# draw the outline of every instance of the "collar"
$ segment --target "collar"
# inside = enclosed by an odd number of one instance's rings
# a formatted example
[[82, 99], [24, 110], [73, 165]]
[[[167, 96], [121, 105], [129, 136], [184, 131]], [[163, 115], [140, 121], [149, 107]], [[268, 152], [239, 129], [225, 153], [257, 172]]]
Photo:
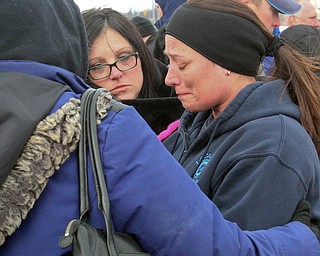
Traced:
[[22, 73], [36, 76], [44, 78], [67, 85], [75, 92], [81, 95], [85, 90], [89, 88], [82, 78], [71, 72], [62, 68], [55, 66], [41, 63], [32, 61], [8, 60], [0, 60], [0, 72], [9, 71], [13, 71]]

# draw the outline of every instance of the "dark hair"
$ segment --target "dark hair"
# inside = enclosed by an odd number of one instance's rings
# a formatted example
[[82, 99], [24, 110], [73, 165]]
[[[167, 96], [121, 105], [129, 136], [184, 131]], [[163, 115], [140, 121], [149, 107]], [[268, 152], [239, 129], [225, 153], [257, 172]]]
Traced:
[[141, 63], [143, 75], [143, 82], [141, 90], [139, 93], [138, 98], [153, 98], [158, 97], [157, 91], [162, 82], [160, 72], [153, 58], [142, 39], [138, 30], [132, 22], [125, 16], [117, 11], [110, 8], [93, 8], [82, 12], [82, 15], [84, 19], [87, 33], [89, 49], [92, 45], [93, 41], [103, 33], [106, 28], [112, 28], [123, 36], [139, 54], [139, 56]]
[[153, 53], [154, 57], [166, 65], [170, 64], [168, 58], [164, 52], [165, 48], [165, 26], [160, 29], [159, 29], [155, 35], [155, 43]]
[[[312, 60], [300, 54], [289, 45], [285, 44], [279, 48], [275, 54], [275, 62], [276, 66], [272, 75], [271, 80], [280, 79], [284, 80], [293, 100], [299, 105], [301, 114], [300, 121], [312, 139], [314, 143], [319, 156], [320, 156], [320, 87], [318, 78], [316, 74], [320, 69]], [[226, 1], [216, 0], [188, 0], [187, 4], [194, 7], [211, 10], [219, 12], [232, 14], [242, 17], [255, 23], [265, 35], [269, 42], [269, 44], [273, 41], [274, 37], [262, 23], [254, 12], [248, 7], [237, 0], [230, 0]]]

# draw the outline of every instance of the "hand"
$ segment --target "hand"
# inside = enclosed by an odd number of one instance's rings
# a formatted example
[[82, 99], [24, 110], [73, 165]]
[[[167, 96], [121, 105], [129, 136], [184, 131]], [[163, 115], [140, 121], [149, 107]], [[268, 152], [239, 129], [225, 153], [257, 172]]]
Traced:
[[298, 205], [295, 211], [291, 220], [292, 221], [298, 221], [304, 224], [309, 227], [319, 240], [320, 240], [320, 231], [319, 226], [315, 225], [317, 224], [312, 223], [310, 211], [311, 211], [311, 207], [309, 202], [305, 200], [301, 200], [298, 204]]

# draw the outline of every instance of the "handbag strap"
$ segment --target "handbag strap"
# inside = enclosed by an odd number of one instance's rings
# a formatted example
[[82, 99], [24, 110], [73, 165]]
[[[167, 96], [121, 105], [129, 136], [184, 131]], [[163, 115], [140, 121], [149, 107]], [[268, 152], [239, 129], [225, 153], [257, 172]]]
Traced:
[[98, 97], [102, 91], [106, 89], [98, 88], [100, 89], [87, 89], [81, 98], [81, 120], [82, 130], [79, 145], [79, 178], [80, 200], [80, 218], [87, 218], [83, 220], [87, 220], [90, 208], [88, 192], [88, 175], [86, 147], [88, 145], [96, 189], [98, 202], [98, 207], [104, 218], [106, 226], [106, 241], [111, 255], [118, 255], [115, 245], [112, 225], [110, 215], [110, 203], [104, 173], [102, 167], [97, 134], [97, 124], [96, 105]]
[[88, 222], [88, 216], [90, 208], [89, 202], [88, 189], [87, 166], [87, 156], [86, 152], [87, 138], [87, 127], [86, 123], [87, 115], [87, 111], [89, 102], [89, 98], [92, 98], [92, 92], [90, 88], [82, 95], [81, 100], [80, 120], [81, 126], [81, 131], [80, 136], [78, 153], [79, 161], [78, 173], [79, 177], [79, 192], [80, 196], [79, 201], [80, 201], [79, 205], [80, 209], [80, 219]]

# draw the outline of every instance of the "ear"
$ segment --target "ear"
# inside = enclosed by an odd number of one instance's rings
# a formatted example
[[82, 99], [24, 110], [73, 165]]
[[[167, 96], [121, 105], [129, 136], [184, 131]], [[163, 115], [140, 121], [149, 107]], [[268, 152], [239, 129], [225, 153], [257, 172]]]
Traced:
[[296, 16], [295, 15], [291, 15], [288, 17], [287, 24], [289, 26], [296, 25], [297, 21], [296, 20]]
[[250, 0], [241, 0], [239, 1], [246, 5], [248, 4]]
[[163, 15], [163, 11], [161, 7], [158, 3], [155, 3], [156, 8], [158, 13], [159, 18], [161, 18]]

